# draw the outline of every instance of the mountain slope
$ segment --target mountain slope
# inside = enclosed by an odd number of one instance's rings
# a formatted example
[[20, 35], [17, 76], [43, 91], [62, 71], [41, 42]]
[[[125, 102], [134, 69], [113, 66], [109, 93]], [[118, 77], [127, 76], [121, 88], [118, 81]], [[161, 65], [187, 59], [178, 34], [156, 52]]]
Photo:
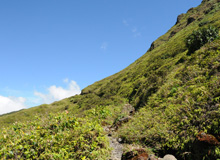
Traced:
[[[206, 25], [211, 24], [218, 25], [219, 16], [217, 12], [213, 13], [206, 14], [207, 6], [213, 6], [215, 2], [211, 1], [207, 2], [204, 1], [199, 7], [194, 9], [190, 9], [185, 15], [181, 15], [181, 19], [179, 18], [178, 23], [173, 27], [164, 35], [154, 42], [154, 49], [152, 49], [139, 59], [128, 67], [122, 71], [116, 74], [94, 84], [86, 88], [82, 92], [82, 97], [94, 94], [100, 97], [105, 98], [117, 95], [124, 98], [128, 99], [131, 103], [138, 107], [144, 106], [145, 97], [150, 97], [151, 93], [155, 92], [160, 85], [164, 83], [164, 79], [170, 71], [177, 68], [176, 62], [180, 59], [185, 55], [184, 51], [186, 51], [185, 43], [185, 39], [192, 31], [198, 29], [199, 25], [207, 23]], [[189, 24], [188, 20], [195, 16], [195, 21]], [[219, 6], [216, 6], [216, 10]]]
[[[42, 115], [67, 109], [71, 113], [79, 117], [87, 117], [91, 119], [96, 119], [103, 125], [113, 125], [119, 118], [126, 117], [126, 114], [122, 112], [125, 103], [128, 103], [135, 107], [136, 113], [130, 121], [118, 129], [118, 136], [121, 137], [124, 143], [135, 144], [151, 148], [156, 154], [161, 155], [168, 153], [174, 154], [180, 159], [215, 159], [220, 158], [220, 149], [219, 145], [220, 135], [220, 109], [219, 105], [220, 97], [220, 40], [218, 39], [206, 44], [198, 50], [190, 54], [185, 44], [186, 38], [191, 34], [193, 30], [211, 25], [220, 28], [220, 0], [204, 0], [198, 7], [190, 9], [186, 14], [182, 14], [178, 16], [176, 24], [165, 34], [152, 43], [150, 49], [142, 57], [120, 72], [95, 83], [84, 89], [81, 94], [52, 104], [47, 106], [47, 109], [41, 108], [44, 112], [38, 111]], [[9, 119], [15, 115], [19, 115], [22, 112], [26, 112], [29, 117], [35, 114], [39, 107], [36, 108], [7, 115], [0, 117], [0, 123], [3, 125], [16, 121], [16, 119]]]

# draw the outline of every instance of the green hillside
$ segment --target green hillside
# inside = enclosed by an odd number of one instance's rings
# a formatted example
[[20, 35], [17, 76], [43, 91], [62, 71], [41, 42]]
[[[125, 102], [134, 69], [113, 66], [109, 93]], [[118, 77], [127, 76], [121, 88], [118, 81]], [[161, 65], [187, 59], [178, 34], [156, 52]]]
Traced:
[[[204, 0], [198, 7], [189, 9], [187, 13], [178, 16], [176, 24], [165, 34], [153, 42], [150, 48], [144, 55], [122, 71], [95, 83], [82, 90], [81, 94], [48, 105], [44, 105], [0, 116], [0, 123], [1, 127], [0, 138], [0, 157], [11, 159], [19, 159], [18, 156], [26, 158], [38, 159], [59, 159], [60, 157], [66, 159], [107, 159], [110, 153], [109, 146], [101, 126], [108, 126], [115, 125], [118, 120], [130, 114], [124, 111], [124, 104], [131, 104], [135, 109], [135, 113], [129, 121], [119, 127], [115, 133], [115, 136], [120, 137], [125, 145], [137, 145], [146, 148], [150, 150], [159, 156], [171, 153], [179, 159], [196, 159], [200, 160], [205, 159], [209, 160], [220, 159], [220, 86], [220, 39], [216, 38], [202, 45], [197, 51], [190, 52], [185, 40], [194, 32], [202, 28], [206, 30], [211, 26], [220, 30], [220, 0]], [[46, 144], [53, 142], [56, 146], [48, 149]], [[62, 144], [58, 144], [62, 136], [67, 137]], [[62, 153], [57, 150], [57, 145], [63, 148]], [[40, 120], [31, 120], [37, 115]], [[75, 145], [75, 141], [81, 142], [80, 146]], [[69, 148], [75, 148], [74, 153], [69, 151]], [[64, 110], [69, 110], [67, 115]], [[23, 152], [28, 151], [26, 156]], [[43, 153], [38, 156], [37, 152]], [[77, 140], [76, 137], [83, 137]], [[59, 120], [55, 119], [60, 116]], [[35, 138], [31, 137], [36, 134]], [[37, 144], [32, 144], [36, 141]]]

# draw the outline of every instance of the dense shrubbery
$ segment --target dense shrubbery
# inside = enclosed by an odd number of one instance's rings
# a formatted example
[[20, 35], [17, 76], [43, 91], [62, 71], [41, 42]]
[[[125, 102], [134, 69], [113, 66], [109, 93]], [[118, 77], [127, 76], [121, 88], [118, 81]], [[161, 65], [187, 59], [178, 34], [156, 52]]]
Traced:
[[[166, 153], [172, 152], [179, 156], [178, 159], [198, 159], [211, 160], [220, 158], [220, 145], [212, 145], [203, 142], [199, 142], [197, 138], [198, 134], [202, 132], [215, 136], [220, 140], [220, 118], [219, 120], [220, 114], [220, 78], [219, 74], [220, 70], [220, 40], [215, 40], [214, 43], [207, 45], [206, 49], [201, 50], [190, 56], [188, 56], [188, 61], [186, 61], [184, 67], [180, 68], [174, 72], [171, 72], [167, 77], [166, 81], [148, 100], [145, 107], [140, 110], [130, 122], [119, 129], [119, 135], [125, 142], [134, 143], [141, 143], [152, 147], [158, 152], [162, 151]], [[186, 152], [190, 152], [186, 156]]]
[[66, 113], [61, 113], [63, 114], [51, 115], [42, 119], [37, 116], [35, 120], [28, 123], [14, 123], [11, 127], [7, 128], [1, 130], [0, 135], [0, 159], [84, 159], [106, 159], [109, 154], [108, 141], [104, 135], [103, 128], [99, 125], [97, 121], [90, 121], [86, 119], [78, 118], [71, 116]]
[[186, 45], [189, 51], [189, 53], [191, 53], [195, 51], [201, 47], [208, 42], [212, 42], [214, 40], [219, 37], [219, 32], [218, 28], [211, 26], [207, 27], [201, 28], [195, 31], [193, 31], [193, 33], [187, 37], [186, 41]]

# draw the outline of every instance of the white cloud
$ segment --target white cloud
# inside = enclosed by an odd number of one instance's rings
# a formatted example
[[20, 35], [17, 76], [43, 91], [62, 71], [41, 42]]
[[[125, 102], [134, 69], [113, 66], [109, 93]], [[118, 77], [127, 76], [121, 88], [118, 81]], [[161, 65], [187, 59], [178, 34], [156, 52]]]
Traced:
[[[43, 103], [50, 103], [72, 96], [76, 95], [81, 93], [80, 87], [78, 86], [76, 82], [67, 78], [62, 81], [66, 84], [66, 87], [65, 88], [58, 86], [54, 85], [47, 88], [48, 93], [45, 94], [40, 92], [35, 91], [33, 97], [31, 93], [27, 94], [30, 96], [23, 97], [13, 96], [15, 97], [9, 96], [10, 97], [1, 96], [0, 94], [0, 115], [14, 111], [16, 111], [30, 107], [42, 104]], [[20, 94], [23, 92], [17, 91], [15, 93], [15, 91], [8, 88], [6, 88], [6, 92], [10, 95], [16, 94]]]
[[123, 20], [122, 22], [125, 26], [129, 26], [128, 21], [127, 20]]
[[109, 45], [105, 42], [103, 42], [100, 48], [103, 50], [106, 50], [108, 46]]
[[14, 111], [16, 111], [26, 108], [24, 104], [26, 100], [25, 98], [21, 97], [8, 97], [0, 96], [0, 114], [3, 114], [8, 113]]
[[48, 103], [46, 104], [56, 101], [72, 96], [77, 95], [75, 94], [80, 94], [81, 92], [80, 88], [75, 81], [71, 80], [70, 82], [69, 79], [64, 79], [64, 83], [68, 84], [67, 88], [66, 89], [62, 87], [58, 87], [55, 85], [51, 86], [46, 90], [48, 90], [48, 94], [44, 94], [36, 91], [35, 90], [34, 95], [40, 98], [40, 101], [42, 101], [42, 103]]
[[141, 34], [135, 26], [131, 31], [133, 32], [133, 36], [136, 37], [142, 36], [141, 35]]
[[137, 32], [137, 28], [135, 26], [132, 30], [133, 33]]
[[63, 81], [64, 83], [68, 83], [69, 81], [68, 77], [67, 79], [66, 77]]
[[[133, 34], [134, 37], [140, 37], [141, 36], [141, 32], [139, 31], [137, 27], [132, 27], [134, 28], [130, 27], [133, 25], [131, 23], [131, 26], [128, 22], [129, 21], [124, 19], [122, 22], [125, 26], [129, 28]], [[129, 20], [130, 24], [132, 21], [133, 20]]]

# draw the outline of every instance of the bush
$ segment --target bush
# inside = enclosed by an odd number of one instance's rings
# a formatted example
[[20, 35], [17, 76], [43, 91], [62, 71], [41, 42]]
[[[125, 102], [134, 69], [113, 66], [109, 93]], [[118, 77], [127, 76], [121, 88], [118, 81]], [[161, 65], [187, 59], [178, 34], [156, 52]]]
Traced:
[[2, 128], [0, 131], [0, 159], [42, 159], [40, 160], [48, 159], [52, 159], [56, 160], [61, 159], [69, 159], [86, 160], [93, 159], [91, 160], [100, 159], [98, 160], [107, 159], [111, 150], [108, 148], [109, 144], [102, 127], [98, 123], [97, 121], [90, 121], [87, 117], [81, 118], [77, 118], [64, 112], [57, 114], [51, 114], [46, 117], [42, 118], [42, 119], [38, 117], [30, 122], [20, 123], [15, 123], [7, 128]]
[[219, 37], [219, 29], [215, 27], [211, 26], [205, 28], [201, 28], [196, 31], [192, 31], [194, 32], [186, 38], [186, 45], [189, 51], [189, 53], [191, 53], [197, 50], [205, 44], [209, 42], [211, 42], [217, 38]]

